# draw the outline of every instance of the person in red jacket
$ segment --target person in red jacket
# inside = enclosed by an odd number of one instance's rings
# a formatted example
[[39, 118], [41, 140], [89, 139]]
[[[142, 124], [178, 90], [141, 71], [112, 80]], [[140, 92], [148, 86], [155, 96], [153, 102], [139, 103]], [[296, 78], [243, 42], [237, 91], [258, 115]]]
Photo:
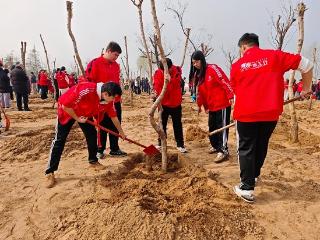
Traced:
[[67, 76], [69, 80], [69, 88], [70, 88], [75, 85], [76, 85], [75, 77], [75, 73], [70, 73], [72, 74], [67, 74]]
[[56, 73], [56, 77], [58, 85], [59, 91], [59, 96], [60, 96], [66, 92], [69, 88], [69, 84], [70, 80], [69, 81], [68, 75], [64, 66], [63, 65], [60, 69], [60, 71]]
[[[102, 82], [104, 83], [109, 82], [114, 82], [120, 86], [120, 66], [116, 61], [118, 57], [122, 52], [121, 48], [118, 43], [114, 42], [110, 42], [106, 48], [105, 53], [99, 57], [92, 60], [88, 65], [86, 69], [86, 76], [88, 81], [97, 83]], [[109, 134], [110, 146], [110, 155], [115, 156], [123, 156], [127, 155], [124, 151], [120, 150], [118, 143], [118, 137], [113, 135]], [[98, 157], [101, 159], [105, 158], [105, 154], [107, 135], [105, 132], [101, 132], [101, 146], [98, 150]], [[109, 117], [106, 114], [103, 120], [102, 119], [101, 125], [113, 131], [117, 132], [117, 129]], [[115, 107], [117, 114], [118, 119], [121, 121], [122, 112], [121, 105], [121, 96], [115, 98]]]
[[284, 85], [283, 76], [286, 71], [298, 69], [302, 73], [303, 88], [300, 95], [304, 97], [311, 87], [312, 73], [312, 63], [307, 59], [298, 55], [288, 53], [278, 50], [267, 50], [259, 48], [259, 39], [257, 35], [253, 33], [246, 33], [240, 39], [238, 43], [242, 57], [232, 65], [231, 74], [231, 82], [235, 95], [235, 102], [233, 116], [237, 122], [238, 142], [238, 156], [240, 167], [240, 173], [241, 183], [233, 188], [234, 192], [244, 200], [251, 203], [254, 202], [254, 190], [256, 181], [260, 175], [261, 169], [267, 154], [269, 138], [276, 126], [279, 116], [283, 110], [283, 103]]
[[41, 98], [42, 99], [47, 99], [48, 97], [47, 98], [48, 88], [48, 76], [46, 72], [46, 70], [40, 70], [39, 74], [38, 77], [39, 75], [38, 84], [40, 90]]
[[[230, 123], [231, 104], [234, 95], [228, 78], [219, 66], [215, 64], [207, 64], [204, 55], [201, 51], [195, 51], [191, 57], [191, 67], [189, 79], [195, 78], [195, 86], [198, 88], [197, 93], [197, 97], [198, 111], [201, 112], [202, 106], [209, 115], [208, 123], [210, 132], [223, 127]], [[228, 143], [228, 128], [222, 132], [213, 135], [209, 137], [212, 148], [211, 148], [209, 153], [218, 153], [214, 161], [218, 163], [228, 160], [229, 155], [227, 141]]]
[[96, 118], [99, 123], [100, 119], [100, 116], [105, 114], [109, 116], [118, 130], [123, 139], [125, 136], [124, 132], [122, 129], [114, 108], [114, 98], [123, 94], [119, 85], [111, 82], [103, 84], [104, 83], [99, 83], [83, 82], [71, 88], [58, 99], [58, 118], [56, 128], [55, 136], [51, 146], [49, 161], [48, 166], [45, 172], [47, 176], [47, 187], [53, 187], [55, 184], [54, 172], [57, 171], [67, 137], [75, 121], [77, 121], [86, 138], [89, 156], [89, 166], [99, 169], [105, 169], [105, 167], [98, 162], [97, 153], [97, 133], [95, 127], [85, 122], [89, 119]]
[[[172, 64], [172, 60], [170, 58], [166, 58], [170, 76], [170, 80], [167, 86], [167, 90], [161, 103], [163, 111], [161, 115], [162, 121], [162, 126], [165, 133], [166, 133], [168, 119], [171, 115], [173, 126], [174, 134], [178, 150], [183, 153], [186, 153], [187, 151], [184, 145], [183, 132], [183, 128], [181, 119], [182, 117], [182, 109], [181, 105], [182, 101], [181, 84], [181, 68]], [[154, 83], [154, 87], [155, 93], [158, 98], [162, 90], [164, 83], [164, 68], [162, 63], [160, 63], [160, 68], [156, 70], [153, 77]], [[160, 139], [158, 139], [159, 147], [161, 144]]]

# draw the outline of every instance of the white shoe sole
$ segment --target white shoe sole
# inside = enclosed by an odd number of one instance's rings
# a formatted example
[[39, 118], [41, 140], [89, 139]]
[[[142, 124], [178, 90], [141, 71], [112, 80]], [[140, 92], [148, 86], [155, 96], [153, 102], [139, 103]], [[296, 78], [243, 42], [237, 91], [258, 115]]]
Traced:
[[237, 192], [236, 187], [233, 187], [233, 190], [235, 194], [243, 200], [248, 203], [252, 203], [251, 204], [255, 202], [254, 198], [253, 200], [251, 200], [246, 198], [242, 195]]

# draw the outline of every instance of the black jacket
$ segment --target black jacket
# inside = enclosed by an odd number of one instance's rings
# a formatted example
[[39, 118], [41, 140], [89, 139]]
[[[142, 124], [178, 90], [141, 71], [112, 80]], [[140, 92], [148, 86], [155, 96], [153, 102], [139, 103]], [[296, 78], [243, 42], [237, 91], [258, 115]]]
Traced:
[[1, 67], [0, 68], [0, 93], [9, 93], [13, 90], [12, 89], [10, 85], [10, 80], [8, 76], [6, 71]]
[[13, 90], [17, 93], [23, 94], [31, 92], [30, 91], [30, 83], [28, 78], [25, 72], [20, 66], [16, 67], [11, 71], [11, 81], [13, 86]]

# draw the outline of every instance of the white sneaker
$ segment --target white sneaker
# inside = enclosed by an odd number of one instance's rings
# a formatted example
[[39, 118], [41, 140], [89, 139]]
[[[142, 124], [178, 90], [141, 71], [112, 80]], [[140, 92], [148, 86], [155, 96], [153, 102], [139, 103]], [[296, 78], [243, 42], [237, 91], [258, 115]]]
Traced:
[[217, 151], [214, 147], [210, 147], [208, 152], [209, 154], [218, 153], [218, 149]]
[[251, 190], [242, 190], [239, 185], [233, 187], [233, 191], [234, 191], [236, 195], [243, 199], [245, 201], [249, 203], [253, 203], [255, 199], [253, 193], [255, 191]]
[[178, 150], [182, 153], [187, 153], [187, 151], [185, 147], [177, 147], [177, 151]]
[[106, 154], [104, 152], [102, 153], [97, 153], [97, 155], [96, 155], [98, 159], [105, 159], [106, 158]]
[[214, 160], [215, 163], [220, 163], [225, 161], [228, 160], [229, 156], [229, 155], [225, 153], [219, 152]]

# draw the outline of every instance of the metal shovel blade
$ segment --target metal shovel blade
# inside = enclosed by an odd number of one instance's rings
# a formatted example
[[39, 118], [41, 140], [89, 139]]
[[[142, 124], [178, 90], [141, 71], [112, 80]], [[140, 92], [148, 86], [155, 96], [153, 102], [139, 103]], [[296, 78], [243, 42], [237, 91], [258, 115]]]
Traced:
[[143, 152], [147, 155], [149, 156], [153, 156], [159, 154], [161, 154], [159, 150], [153, 145], [151, 145], [149, 146], [145, 148], [144, 148]]

